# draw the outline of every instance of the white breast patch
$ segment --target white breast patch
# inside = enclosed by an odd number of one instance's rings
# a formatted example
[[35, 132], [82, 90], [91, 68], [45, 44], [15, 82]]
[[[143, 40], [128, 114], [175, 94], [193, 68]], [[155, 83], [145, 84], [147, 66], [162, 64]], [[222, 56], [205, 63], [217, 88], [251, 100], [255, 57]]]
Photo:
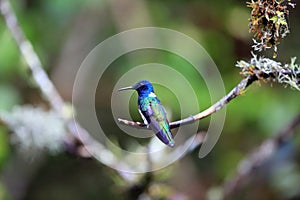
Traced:
[[152, 97], [156, 97], [155, 93], [152, 92], [147, 96]]

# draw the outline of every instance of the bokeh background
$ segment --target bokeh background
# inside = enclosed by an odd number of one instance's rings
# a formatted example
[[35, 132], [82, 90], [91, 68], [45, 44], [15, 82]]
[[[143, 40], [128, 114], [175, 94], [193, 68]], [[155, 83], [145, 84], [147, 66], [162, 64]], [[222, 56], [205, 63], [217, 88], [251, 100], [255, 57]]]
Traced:
[[[138, 27], [155, 26], [173, 29], [188, 35], [203, 45], [218, 67], [224, 81], [226, 92], [230, 91], [243, 77], [239, 73], [239, 69], [235, 67], [236, 62], [242, 59], [247, 60], [251, 58], [252, 35], [248, 33], [248, 20], [251, 10], [246, 5], [246, 1], [236, 0], [221, 1], [187, 0], [88, 0], [84, 1], [72, 0], [14, 0], [12, 3], [22, 28], [40, 57], [51, 79], [65, 100], [71, 102], [73, 85], [76, 73], [82, 61], [95, 46], [110, 36], [125, 30]], [[201, 159], [197, 158], [199, 147], [171, 166], [154, 173], [153, 179], [146, 195], [138, 197], [142, 199], [187, 199], [220, 199], [222, 195], [222, 184], [234, 177], [239, 161], [265, 140], [275, 135], [281, 130], [300, 112], [299, 103], [299, 92], [281, 85], [261, 82], [250, 86], [246, 93], [231, 102], [227, 107], [227, 116], [222, 134], [217, 144], [209, 155]], [[0, 199], [50, 200], [113, 199], [124, 199], [130, 187], [139, 183], [139, 179], [125, 180], [114, 171], [94, 159], [82, 158], [60, 149], [53, 152], [40, 152], [34, 148], [22, 149], [22, 141], [14, 142], [14, 133], [3, 123], [0, 127], [0, 168], [1, 172]], [[276, 151], [274, 155], [255, 171], [251, 175], [238, 191], [234, 192], [232, 199], [300, 199], [300, 137], [296, 134]], [[157, 61], [182, 71], [196, 90], [200, 109], [205, 109], [211, 104], [206, 87], [201, 79], [195, 75], [187, 62], [170, 53], [145, 50], [125, 55], [112, 64], [100, 81], [101, 85], [95, 99], [97, 112], [108, 117], [101, 119], [101, 126], [111, 129], [113, 139], [121, 145], [130, 144], [132, 138], [120, 133], [111, 114], [109, 97], [116, 81], [125, 72], [136, 65]], [[5, 25], [3, 18], [0, 18], [0, 112], [10, 111], [17, 105], [32, 105], [47, 109], [48, 105], [40, 94], [12, 37]], [[289, 62], [291, 58], [300, 54], [300, 21], [299, 6], [290, 11], [289, 21], [291, 32], [279, 47], [277, 60], [284, 63]], [[177, 101], [171, 93], [163, 87], [157, 86], [157, 92], [170, 114], [172, 121], [177, 119], [180, 114]], [[140, 120], [135, 107], [136, 96], [132, 96], [130, 111], [134, 119]], [[199, 126], [199, 130], [206, 130], [210, 119], [204, 119]], [[53, 127], [50, 122], [46, 131], [51, 135]], [[267, 56], [272, 56], [272, 52], [263, 52]], [[40, 123], [35, 118], [33, 123]], [[43, 135], [44, 131], [37, 134]]]

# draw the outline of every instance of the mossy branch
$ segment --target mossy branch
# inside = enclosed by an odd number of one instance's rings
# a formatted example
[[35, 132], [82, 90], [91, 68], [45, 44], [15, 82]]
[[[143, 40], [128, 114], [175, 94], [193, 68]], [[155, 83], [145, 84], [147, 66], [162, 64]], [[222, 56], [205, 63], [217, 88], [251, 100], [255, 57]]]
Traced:
[[[217, 102], [205, 110], [195, 115], [176, 121], [169, 123], [169, 125], [171, 129], [179, 127], [179, 126], [189, 124], [207, 117], [223, 108], [223, 107], [236, 97], [243, 93], [243, 91], [257, 79], [255, 76], [248, 76], [248, 77], [244, 79], [235, 87], [225, 96]], [[124, 119], [118, 118], [118, 123], [138, 128], [142, 128], [151, 129], [145, 124], [140, 122], [136, 122]]]
[[[300, 68], [298, 64], [295, 64], [295, 58], [291, 58], [291, 63], [283, 65], [279, 62], [266, 58], [260, 57], [258, 58], [254, 53], [252, 58], [249, 62], [243, 61], [238, 61], [236, 66], [241, 68], [241, 74], [246, 77], [238, 84], [225, 96], [217, 102], [205, 110], [195, 115], [176, 121], [169, 123], [171, 129], [184, 125], [189, 124], [207, 117], [221, 109], [238, 96], [244, 93], [247, 87], [257, 80], [261, 80], [265, 82], [273, 82], [275, 81], [281, 84], [288, 85], [295, 89], [300, 90]], [[136, 122], [124, 119], [118, 118], [118, 123], [138, 128], [145, 128], [149, 129], [146, 124], [140, 122]]]

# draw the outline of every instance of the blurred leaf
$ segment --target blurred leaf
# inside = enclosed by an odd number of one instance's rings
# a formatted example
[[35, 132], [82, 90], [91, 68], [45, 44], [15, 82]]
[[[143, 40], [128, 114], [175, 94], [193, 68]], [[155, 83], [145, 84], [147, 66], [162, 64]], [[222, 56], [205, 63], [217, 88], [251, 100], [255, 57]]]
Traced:
[[18, 49], [13, 39], [7, 29], [4, 28], [4, 24], [0, 22], [0, 42], [1, 46], [0, 51], [0, 78], [2, 81], [5, 80], [12, 78], [16, 73], [18, 71], [18, 67], [20, 63], [20, 57]]
[[[2, 126], [0, 126], [0, 167], [1, 169], [4, 163], [8, 157], [10, 151], [9, 140], [8, 133], [6, 128]], [[1, 196], [1, 186], [0, 189], [0, 199], [2, 199]]]
[[3, 200], [12, 200], [12, 199], [5, 188], [5, 186], [3, 185], [4, 184], [0, 182], [0, 199]]
[[20, 102], [20, 98], [19, 94], [14, 87], [10, 85], [6, 85], [2, 84], [1, 86], [0, 84], [0, 111], [7, 110], [13, 109], [12, 108], [13, 106], [19, 104]]

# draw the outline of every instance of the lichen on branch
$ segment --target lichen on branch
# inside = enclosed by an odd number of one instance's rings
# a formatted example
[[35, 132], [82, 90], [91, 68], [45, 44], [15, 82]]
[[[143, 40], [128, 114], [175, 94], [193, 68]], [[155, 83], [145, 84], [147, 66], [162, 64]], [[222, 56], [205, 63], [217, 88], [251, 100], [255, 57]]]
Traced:
[[257, 57], [257, 55], [253, 54], [253, 56], [249, 62], [245, 61], [242, 60], [237, 62], [236, 66], [240, 68], [241, 68], [241, 74], [246, 77], [251, 76], [256, 76], [258, 80], [270, 81], [274, 81], [279, 83], [281, 84], [288, 85], [300, 91], [300, 67], [299, 65], [295, 63], [296, 59], [295, 57], [291, 59], [291, 62], [287, 64], [282, 64], [271, 59], [262, 57]]
[[296, 4], [288, 0], [258, 0], [256, 1], [252, 0], [251, 2], [247, 2], [248, 7], [252, 8], [251, 15], [249, 21], [249, 32], [254, 33], [253, 43], [254, 43], [253, 47], [255, 51], [260, 51], [272, 48], [274, 49], [274, 57], [277, 57], [277, 45], [279, 45], [281, 39], [285, 38], [289, 32], [289, 25], [287, 19], [289, 15], [289, 7], [294, 8]]

